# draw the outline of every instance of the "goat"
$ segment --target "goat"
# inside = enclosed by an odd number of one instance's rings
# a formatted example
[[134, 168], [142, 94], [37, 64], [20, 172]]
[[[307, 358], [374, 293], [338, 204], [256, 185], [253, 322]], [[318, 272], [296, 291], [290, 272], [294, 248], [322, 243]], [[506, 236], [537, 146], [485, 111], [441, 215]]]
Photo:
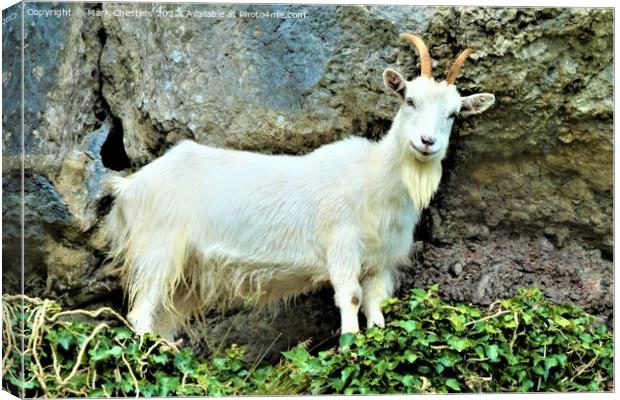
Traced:
[[341, 317], [341, 333], [359, 332], [358, 313], [361, 307], [369, 326], [385, 326], [380, 303], [395, 292], [399, 267], [408, 258], [414, 231], [422, 210], [427, 207], [440, 182], [442, 171], [441, 161], [446, 153], [454, 116], [481, 113], [495, 102], [494, 95], [485, 93], [461, 97], [453, 84], [471, 49], [464, 50], [451, 66], [445, 81], [435, 82], [431, 74], [431, 60], [427, 47], [419, 37], [405, 33], [399, 36], [415, 45], [421, 59], [421, 76], [407, 82], [400, 73], [388, 68], [383, 73], [384, 85], [398, 96], [401, 104], [388, 133], [378, 143], [354, 136], [329, 144], [303, 156], [273, 155], [214, 148], [188, 141], [181, 141], [162, 156], [128, 177], [110, 176], [106, 183], [116, 199], [104, 223], [104, 231], [111, 244], [110, 259], [120, 264], [130, 304], [129, 320], [138, 333], [153, 332], [171, 340], [178, 328], [191, 318], [209, 310], [225, 310], [241, 304], [249, 297], [256, 308], [280, 303], [331, 282]]

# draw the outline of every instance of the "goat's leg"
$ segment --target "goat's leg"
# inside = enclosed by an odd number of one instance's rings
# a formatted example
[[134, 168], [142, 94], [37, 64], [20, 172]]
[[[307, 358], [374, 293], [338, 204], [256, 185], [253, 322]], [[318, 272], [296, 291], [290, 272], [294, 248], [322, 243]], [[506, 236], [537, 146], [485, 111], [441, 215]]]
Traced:
[[186, 295], [192, 290], [186, 286], [180, 286], [173, 298], [173, 309], [171, 310], [162, 306], [156, 316], [153, 327], [154, 331], [164, 339], [173, 342], [179, 330], [186, 326], [185, 324], [186, 320], [191, 314], [192, 310], [195, 306], [191, 306], [199, 303], [199, 299], [194, 296]]
[[154, 320], [153, 327], [153, 331], [155, 332], [164, 339], [173, 342], [178, 330], [178, 326], [177, 320], [171, 311], [161, 308]]
[[364, 295], [362, 310], [366, 318], [368, 328], [375, 326], [382, 328], [385, 326], [384, 317], [381, 308], [381, 302], [385, 299], [392, 295], [395, 287], [393, 271], [385, 269], [376, 274], [365, 277], [361, 283]]
[[358, 313], [362, 299], [362, 289], [358, 281], [356, 280], [352, 282], [341, 282], [332, 280], [335, 293], [335, 304], [340, 308], [341, 322], [341, 333], [357, 333], [359, 329]]
[[148, 332], [155, 333], [154, 326], [155, 319], [161, 306], [162, 291], [158, 285], [154, 284], [149, 286], [137, 289], [132, 305], [127, 317], [134, 330], [141, 335]]
[[[137, 333], [142, 334], [149, 332], [168, 337], [172, 335], [174, 322], [171, 315], [167, 315], [170, 311], [164, 308], [165, 299], [172, 295], [170, 288], [174, 281], [177, 269], [183, 267], [183, 253], [179, 257], [179, 252], [175, 246], [175, 241], [163, 235], [157, 238], [149, 237], [142, 241], [136, 248], [141, 249], [133, 254], [130, 273], [129, 288], [130, 295], [133, 299], [128, 315], [128, 319]], [[151, 239], [150, 243], [146, 243], [146, 239]]]
[[355, 333], [359, 331], [358, 313], [362, 302], [362, 288], [359, 282], [359, 276], [361, 269], [361, 264], [359, 253], [352, 240], [342, 244], [344, 241], [332, 244], [328, 253], [328, 267], [330, 275], [330, 280], [335, 292], [335, 303], [339, 307], [341, 316], [341, 333]]

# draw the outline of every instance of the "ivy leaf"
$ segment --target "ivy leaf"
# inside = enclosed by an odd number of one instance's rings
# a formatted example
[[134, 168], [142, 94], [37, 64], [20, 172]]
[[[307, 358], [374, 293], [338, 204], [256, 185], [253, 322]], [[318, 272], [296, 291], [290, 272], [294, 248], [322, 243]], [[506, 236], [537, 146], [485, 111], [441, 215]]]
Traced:
[[566, 328], [570, 326], [571, 325], [570, 321], [563, 317], [559, 315], [556, 315], [553, 319], [554, 322], [563, 328]]
[[453, 378], [448, 378], [445, 383], [446, 385], [447, 386], [455, 391], [461, 391], [460, 386], [457, 380]]
[[411, 363], [415, 362], [418, 358], [418, 356], [409, 349], [407, 349], [404, 354], [403, 356], [406, 361], [410, 363]]
[[191, 373], [195, 370], [192, 366], [192, 357], [190, 352], [186, 349], [182, 349], [182, 350], [176, 353], [174, 360], [174, 365], [183, 373]]
[[587, 343], [592, 343], [592, 337], [590, 334], [586, 333], [581, 333], [579, 336], [579, 338], [582, 342]]
[[403, 385], [407, 388], [413, 386], [415, 379], [412, 375], [406, 374], [408, 375], [403, 376], [401, 380]]
[[487, 347], [486, 348], [486, 354], [488, 358], [489, 358], [491, 362], [496, 362], [498, 361], [499, 351], [499, 347], [496, 345], [491, 345]]
[[349, 333], [345, 333], [340, 336], [339, 340], [339, 344], [341, 348], [348, 348], [354, 342], [355, 338], [354, 334]]
[[118, 339], [123, 340], [129, 339], [133, 337], [133, 333], [129, 328], [125, 327], [114, 327], [113, 331]]
[[94, 350], [90, 352], [91, 356], [91, 361], [98, 361], [105, 360], [111, 358], [117, 358], [121, 355], [123, 350], [120, 346], [116, 345], [108, 349]]
[[461, 352], [471, 346], [471, 341], [465, 338], [451, 337], [447, 342], [448, 346], [458, 352]]
[[166, 353], [162, 353], [158, 355], [151, 355], [150, 354], [149, 359], [156, 364], [159, 364], [164, 365], [167, 363], [168, 359], [168, 357]]
[[408, 320], [406, 321], [399, 321], [399, 325], [408, 333], [409, 333], [413, 332], [416, 328], [416, 322], [412, 320]]
[[344, 385], [344, 383], [342, 379], [338, 378], [333, 380], [332, 380], [330, 384], [332, 387], [338, 391], [343, 389]]
[[566, 354], [559, 354], [554, 357], [558, 360], [558, 362], [561, 368], [565, 368], [567, 364], [567, 358]]
[[447, 318], [449, 320], [456, 331], [456, 332], [460, 332], [464, 330], [464, 326], [466, 321], [465, 317], [462, 315], [458, 315], [454, 314]]
[[159, 384], [159, 397], [165, 397], [174, 392], [174, 391], [180, 384], [180, 380], [178, 377], [174, 377], [166, 376], [162, 372], [157, 376]]
[[517, 391], [522, 392], [528, 392], [534, 386], [534, 382], [532, 380], [528, 379], [524, 381], [523, 381], [518, 388]]
[[538, 375], [545, 375], [545, 370], [540, 365], [536, 365], [532, 370]]
[[460, 359], [460, 358], [452, 353], [448, 353], [444, 355], [438, 360], [443, 366], [447, 367], [451, 367], [455, 365]]
[[544, 376], [545, 382], [548, 378], [550, 369], [558, 365], [558, 361], [557, 359], [553, 357], [548, 357], [550, 358], [546, 358], [544, 363], [545, 367]]
[[62, 329], [58, 331], [57, 341], [64, 350], [69, 350], [71, 343], [74, 342], [74, 334], [69, 331], [65, 329]]
[[503, 354], [507, 361], [508, 361], [509, 365], [514, 366], [519, 364], [519, 361], [517, 357], [512, 353], [505, 353]]
[[343, 369], [341, 373], [341, 379], [343, 386], [344, 384], [355, 369], [355, 366], [351, 365]]

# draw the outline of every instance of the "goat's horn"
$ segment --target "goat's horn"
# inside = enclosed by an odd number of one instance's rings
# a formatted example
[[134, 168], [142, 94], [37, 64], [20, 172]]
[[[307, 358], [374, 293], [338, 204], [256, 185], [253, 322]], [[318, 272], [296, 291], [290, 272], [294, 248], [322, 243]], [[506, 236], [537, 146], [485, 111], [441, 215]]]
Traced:
[[432, 73], [431, 58], [427, 47], [422, 39], [417, 36], [407, 33], [400, 33], [399, 37], [408, 41], [415, 45], [418, 51], [420, 58], [421, 67], [421, 71], [420, 75], [432, 78]]
[[468, 48], [463, 51], [460, 54], [456, 59], [449, 70], [446, 80], [445, 80], [447, 84], [454, 84], [455, 81], [465, 61], [469, 55], [475, 52], [473, 49]]

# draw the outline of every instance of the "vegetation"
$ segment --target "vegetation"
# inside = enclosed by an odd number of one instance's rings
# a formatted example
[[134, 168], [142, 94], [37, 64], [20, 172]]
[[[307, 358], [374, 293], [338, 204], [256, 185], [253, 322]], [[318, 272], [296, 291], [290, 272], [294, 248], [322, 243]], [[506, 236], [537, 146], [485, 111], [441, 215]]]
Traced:
[[[381, 393], [525, 391], [590, 391], [613, 390], [613, 336], [596, 318], [571, 305], [551, 305], [537, 289], [524, 289], [515, 297], [494, 303], [486, 312], [466, 305], [449, 305], [438, 299], [436, 286], [428, 290], [414, 289], [403, 299], [389, 299], [385, 305], [387, 325], [385, 329], [372, 328], [356, 335], [342, 335], [339, 347], [313, 354], [304, 343], [284, 353], [277, 366], [244, 362], [244, 349], [237, 346], [215, 353], [207, 360], [194, 355], [189, 348], [182, 348], [153, 336], [136, 337], [120, 315], [108, 308], [92, 311], [79, 310], [63, 311], [56, 302], [21, 296], [4, 296], [3, 301], [3, 386], [5, 390], [30, 397], [104, 396], [189, 396], [193, 395]], [[25, 351], [19, 351], [22, 338]]]

